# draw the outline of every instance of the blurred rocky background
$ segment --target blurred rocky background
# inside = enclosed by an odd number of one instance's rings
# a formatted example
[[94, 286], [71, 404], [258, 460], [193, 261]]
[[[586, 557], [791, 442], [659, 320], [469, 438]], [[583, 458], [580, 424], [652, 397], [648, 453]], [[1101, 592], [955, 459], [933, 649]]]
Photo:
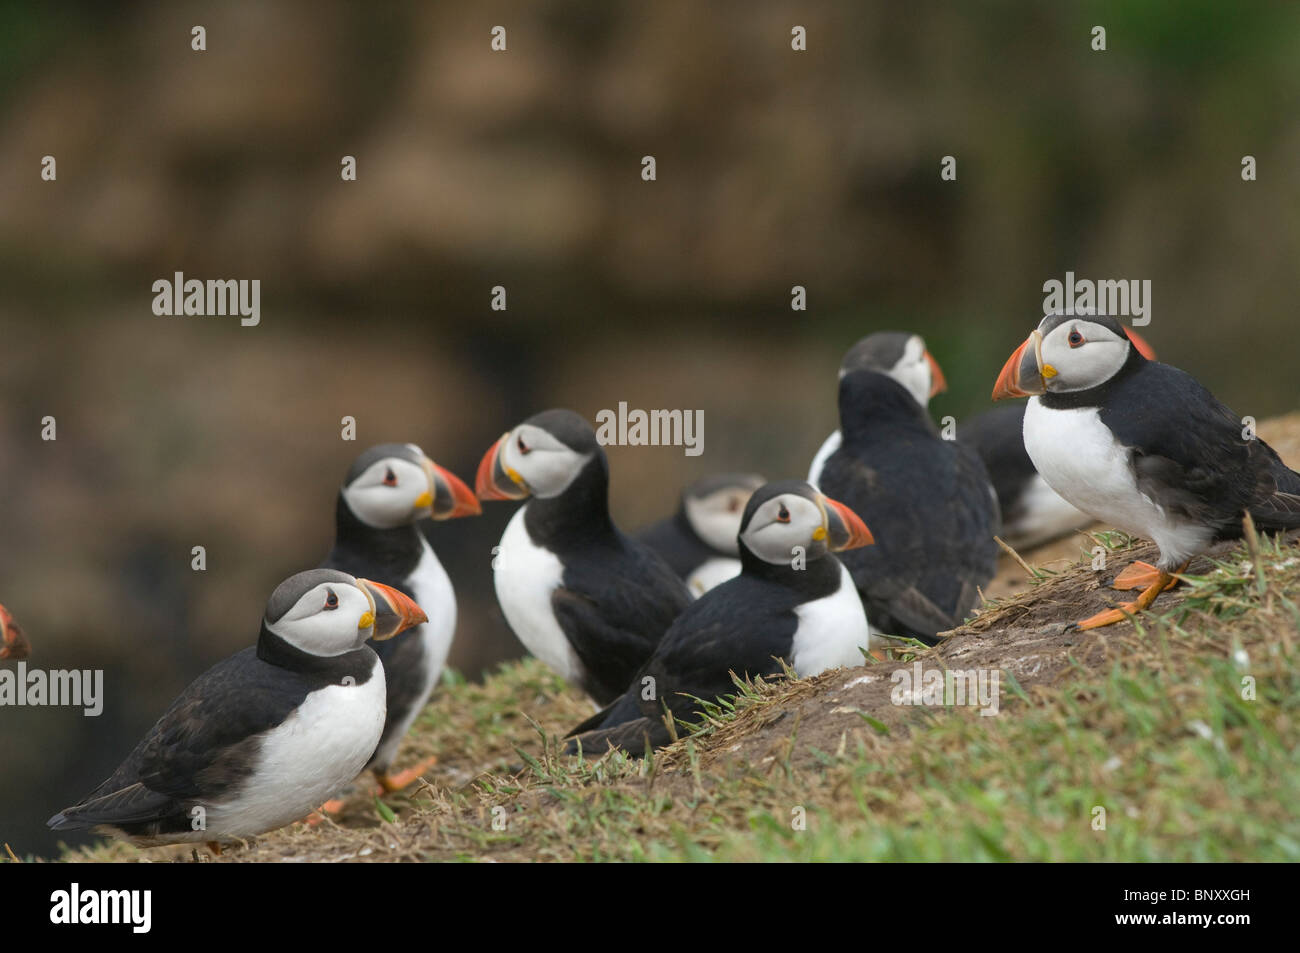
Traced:
[[[729, 468], [798, 477], [835, 420], [835, 370], [843, 349], [870, 330], [905, 327], [925, 334], [952, 387], [932, 405], [937, 416], [982, 410], [1002, 360], [1041, 316], [1044, 281], [1065, 277], [1150, 279], [1154, 298], [1146, 335], [1164, 359], [1190, 370], [1240, 413], [1262, 418], [1295, 408], [1300, 244], [1300, 5], [1186, 0], [1081, 3], [671, 2], [385, 3], [0, 3], [0, 597], [29, 632], [36, 667], [105, 669], [106, 709], [97, 720], [66, 709], [0, 709], [0, 837], [21, 854], [54, 852], [42, 821], [105, 778], [179, 690], [209, 665], [252, 641], [270, 589], [328, 551], [336, 487], [354, 454], [375, 441], [410, 440], [470, 481], [480, 455], [509, 425], [546, 406], [704, 409], [705, 454], [688, 459], [679, 448], [611, 448], [615, 518], [629, 530], [669, 512], [684, 481]], [[453, 665], [471, 677], [519, 650], [491, 597], [490, 555], [513, 506], [491, 503], [483, 516], [429, 529], [462, 598]], [[261, 320], [154, 316], [152, 283], [179, 271], [188, 277], [261, 279]], [[807, 287], [808, 311], [791, 312], [791, 286]], [[358, 442], [340, 440], [341, 416], [357, 418]], [[207, 547], [208, 571], [191, 571], [192, 546]], [[357, 157], [357, 181], [340, 180], [342, 156]], [[957, 181], [940, 181], [942, 156], [957, 158]], [[494, 285], [507, 288], [508, 311], [489, 309]], [[507, 52], [489, 49], [494, 25], [506, 26]], [[641, 156], [656, 157], [657, 182], [641, 180]], [[1242, 156], [1255, 156], [1259, 181], [1242, 181]], [[791, 51], [793, 26], [807, 28], [807, 52]], [[43, 416], [57, 418], [57, 441], [40, 440]], [[57, 181], [41, 180], [44, 155], [57, 158]], [[192, 26], [205, 27], [207, 51], [191, 50]], [[1106, 27], [1107, 50], [1092, 50], [1092, 26]]]

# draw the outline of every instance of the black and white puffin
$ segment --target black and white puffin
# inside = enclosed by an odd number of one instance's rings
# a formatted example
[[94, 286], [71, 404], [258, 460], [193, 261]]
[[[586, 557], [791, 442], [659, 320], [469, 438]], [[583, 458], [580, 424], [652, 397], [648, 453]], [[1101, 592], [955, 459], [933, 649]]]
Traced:
[[[899, 383], [895, 375], [865, 367], [842, 372], [839, 385], [840, 445], [827, 457], [815, 485], [854, 510], [872, 527], [877, 545], [846, 553], [843, 559], [858, 587], [870, 624], [879, 633], [913, 638], [935, 645], [937, 634], [960, 625], [979, 600], [979, 590], [995, 575], [998, 551], [993, 536], [1000, 530], [997, 502], [985, 468], [973, 449], [940, 437], [922, 401], [924, 383], [911, 388]], [[930, 357], [910, 361], [923, 383], [919, 365], [938, 367]]]
[[692, 595], [696, 597], [740, 573], [741, 568], [736, 539], [745, 505], [754, 491], [765, 482], [761, 475], [728, 473], [709, 476], [696, 481], [685, 488], [676, 513], [639, 531], [635, 537], [653, 548], [685, 582]]
[[[972, 447], [983, 460], [997, 494], [1002, 520], [1002, 538], [1015, 549], [1031, 548], [1086, 527], [1094, 522], [1093, 518], [1067, 502], [1051, 488], [1037, 471], [1024, 446], [1023, 425], [1026, 404], [1018, 402], [999, 406], [962, 421], [957, 430], [958, 440]], [[1125, 331], [1145, 357], [1155, 360], [1154, 350], [1134, 331], [1126, 327]]]
[[25, 634], [13, 618], [11, 614], [4, 606], [0, 604], [0, 660], [21, 660], [30, 657], [30, 644]]
[[634, 753], [669, 743], [673, 735], [665, 721], [665, 706], [677, 720], [699, 711], [698, 699], [709, 700], [736, 692], [730, 673], [748, 677], [780, 675], [783, 659], [802, 678], [836, 667], [861, 665], [870, 641], [870, 629], [852, 579], [835, 554], [871, 544], [871, 531], [853, 511], [801, 481], [783, 481], [765, 485], [752, 495], [743, 514], [738, 543], [743, 572], [701, 596], [673, 624], [648, 662], [636, 674], [617, 701], [572, 731], [568, 750], [572, 752], [580, 739], [584, 751], [600, 753], [609, 745]]
[[[882, 331], [863, 337], [847, 351], [840, 364], [839, 375], [841, 379], [850, 371], [868, 369], [886, 374], [904, 387], [922, 409], [928, 409], [929, 399], [947, 389], [946, 380], [937, 362], [929, 352], [922, 337], [908, 332]], [[824, 442], [813, 458], [807, 481], [817, 487], [825, 462], [841, 446], [842, 432], [836, 429]]]
[[371, 447], [357, 457], [347, 474], [336, 503], [336, 533], [334, 546], [322, 566], [359, 576], [384, 579], [417, 602], [429, 614], [429, 621], [389, 640], [371, 644], [383, 663], [387, 688], [387, 717], [383, 737], [368, 766], [384, 790], [390, 792], [406, 787], [429, 767], [429, 760], [397, 774], [389, 772], [403, 738], [429, 698], [445, 665], [456, 627], [457, 605], [451, 580], [417, 524], [425, 518], [442, 520], [480, 514], [481, 508], [472, 490], [453, 474], [433, 462], [414, 444], [393, 443]]
[[180, 842], [207, 842], [218, 852], [221, 843], [252, 837], [301, 819], [360, 772], [376, 748], [385, 723], [384, 669], [366, 641], [389, 637], [426, 619], [419, 606], [393, 588], [333, 570], [317, 569], [294, 575], [279, 585], [269, 599], [256, 645], [219, 663], [186, 688], [118, 769], [86, 798], [52, 817], [47, 825], [55, 830], [94, 828], [147, 847]]
[[477, 472], [476, 489], [481, 500], [531, 499], [510, 520], [493, 559], [495, 590], [506, 621], [527, 650], [603, 706], [619, 696], [671, 623], [692, 600], [683, 582], [654, 550], [617, 530], [608, 510], [609, 471], [606, 456], [591, 425], [576, 412], [556, 409], [536, 414], [501, 437], [484, 456]]
[[993, 390], [993, 399], [1030, 396], [1024, 419], [1024, 444], [1037, 470], [1057, 493], [1084, 512], [1130, 534], [1153, 540], [1161, 552], [1156, 566], [1135, 562], [1114, 581], [1117, 589], [1142, 589], [1137, 599], [1083, 620], [1080, 629], [1110, 625], [1146, 608], [1175, 581], [1173, 574], [1216, 541], [1241, 538], [1243, 515], [1249, 513], [1259, 529], [1272, 532], [1300, 528], [1300, 475], [1288, 468], [1263, 440], [1246, 436], [1240, 419], [1186, 372], [1145, 358], [1112, 316], [1047, 315], [1004, 365]]

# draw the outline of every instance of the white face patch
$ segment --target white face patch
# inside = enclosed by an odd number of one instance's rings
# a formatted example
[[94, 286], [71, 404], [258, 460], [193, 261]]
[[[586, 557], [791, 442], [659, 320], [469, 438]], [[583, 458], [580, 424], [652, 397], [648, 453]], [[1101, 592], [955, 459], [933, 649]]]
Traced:
[[1091, 388], [1103, 383], [1115, 375], [1127, 361], [1130, 344], [1126, 336], [1116, 334], [1110, 328], [1084, 318], [1074, 318], [1063, 322], [1043, 337], [1041, 348], [1042, 361], [1056, 370], [1056, 376], [1044, 376], [1047, 390], [1052, 393], [1065, 393]]
[[[828, 551], [824, 535], [825, 515], [818, 504], [801, 495], [786, 492], [763, 503], [754, 513], [742, 537], [750, 551], [764, 561], [775, 565], [791, 563], [795, 556], [795, 547], [800, 547], [807, 558], [816, 558]], [[814, 540], [812, 535], [819, 529], [823, 529], [823, 539]]]
[[[404, 458], [387, 458], [371, 465], [354, 481], [341, 491], [351, 511], [366, 525], [379, 529], [387, 529], [410, 524], [431, 515], [433, 492], [429, 476], [422, 466]], [[428, 494], [427, 505], [418, 506], [421, 496]]]
[[[310, 654], [323, 657], [336, 656], [359, 648], [373, 633], [374, 604], [369, 594], [355, 584], [331, 581], [317, 585], [302, 596], [289, 611], [273, 623], [268, 623], [268, 629], [292, 645]], [[371, 625], [361, 629], [360, 624], [367, 612], [371, 615]]]
[[501, 451], [501, 464], [507, 471], [512, 470], [521, 477], [532, 495], [544, 499], [558, 496], [566, 490], [591, 458], [592, 454], [581, 454], [568, 447], [544, 429], [530, 424], [522, 424], [511, 432]]
[[888, 374], [910, 392], [919, 405], [924, 408], [928, 406], [933, 383], [933, 376], [930, 364], [926, 357], [926, 348], [923, 339], [915, 335], [910, 338], [905, 346], [903, 355]]
[[737, 539], [744, 510], [752, 491], [737, 487], [728, 487], [716, 491], [703, 497], [693, 498], [688, 497], [685, 502], [686, 516], [693, 530], [705, 544], [716, 551], [735, 555], [739, 553]]

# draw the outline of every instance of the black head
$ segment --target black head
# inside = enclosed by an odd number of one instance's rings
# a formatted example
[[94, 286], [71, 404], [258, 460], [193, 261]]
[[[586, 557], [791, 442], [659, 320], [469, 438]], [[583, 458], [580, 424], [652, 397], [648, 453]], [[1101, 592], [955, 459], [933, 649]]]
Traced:
[[788, 480], [769, 483], [755, 491], [747, 504], [740, 524], [739, 543], [743, 559], [754, 558], [771, 565], [788, 565], [800, 555], [808, 561], [820, 559], [828, 553], [855, 548], [873, 542], [870, 532], [860, 518], [847, 507], [825, 496], [804, 481]]
[[501, 437], [485, 455], [479, 466], [475, 488], [480, 499], [521, 499], [531, 494], [540, 499], [554, 498], [562, 494], [594, 460], [604, 468], [605, 454], [597, 440], [595, 430], [585, 418], [570, 410], [553, 409], [532, 416]]
[[845, 355], [840, 366], [840, 377], [857, 370], [871, 370], [888, 375], [906, 389], [921, 407], [927, 407], [930, 398], [946, 389], [946, 382], [937, 363], [930, 354], [921, 336], [905, 332], [884, 331], [871, 334], [858, 341]]

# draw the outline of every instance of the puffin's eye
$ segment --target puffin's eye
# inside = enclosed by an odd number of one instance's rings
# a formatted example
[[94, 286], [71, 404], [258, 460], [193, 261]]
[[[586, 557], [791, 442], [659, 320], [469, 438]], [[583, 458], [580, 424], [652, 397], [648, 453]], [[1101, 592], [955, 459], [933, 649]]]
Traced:
[[517, 439], [517, 446], [520, 452], [525, 455], [529, 453], [531, 449], [525, 442], [521, 434]]
[[1068, 338], [1068, 343], [1071, 348], [1078, 348], [1086, 342], [1082, 334], [1076, 329], [1070, 331]]
[[777, 515], [777, 521], [783, 523], [790, 523], [790, 513], [784, 504], [781, 505]]
[[383, 481], [383, 485], [393, 487], [397, 486], [397, 478], [392, 468], [388, 467]]
[[326, 599], [325, 606], [325, 610], [333, 610], [338, 608], [339, 601], [336, 593], [332, 589], [327, 591], [328, 594]]

